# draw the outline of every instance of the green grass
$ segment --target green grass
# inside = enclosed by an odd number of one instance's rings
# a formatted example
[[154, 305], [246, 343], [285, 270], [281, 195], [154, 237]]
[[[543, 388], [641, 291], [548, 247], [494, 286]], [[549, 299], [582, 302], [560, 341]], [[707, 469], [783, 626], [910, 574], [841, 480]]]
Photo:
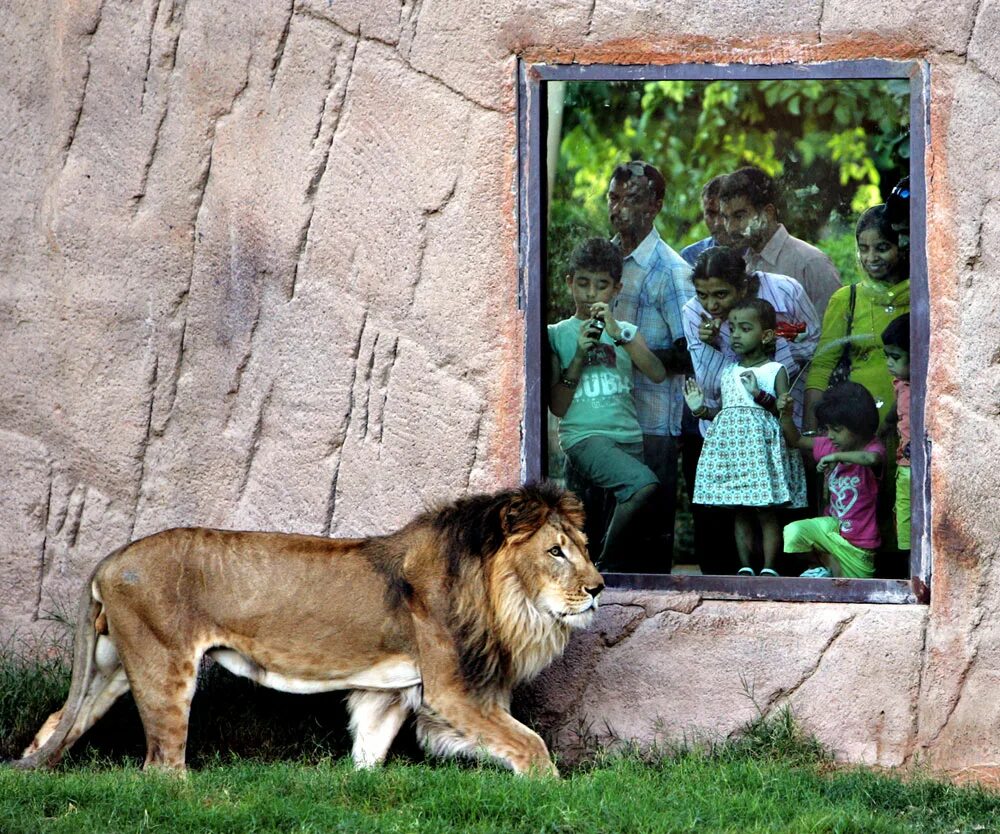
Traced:
[[[921, 777], [903, 780], [861, 768], [836, 768], [822, 747], [798, 728], [788, 710], [750, 723], [737, 739], [642, 751], [620, 744], [618, 752], [598, 752], [574, 768], [565, 767], [562, 781], [520, 778], [488, 766], [414, 761], [420, 754], [395, 754], [386, 767], [369, 772], [356, 772], [347, 758], [346, 720], [338, 698], [280, 696], [212, 669], [203, 675], [204, 688], [194, 709], [189, 760], [193, 766], [187, 778], [139, 771], [143, 748], [138, 718], [127, 698], [89, 733], [57, 769], [27, 773], [0, 766], [0, 834], [158, 832], [186, 834], [281, 832], [539, 832], [574, 834], [617, 832], [690, 832], [888, 834], [895, 832], [958, 834], [1000, 831], [1000, 795], [976, 788], [960, 788]], [[59, 706], [65, 687], [65, 667], [54, 661], [36, 666], [0, 651], [0, 725], [5, 756], [22, 746], [50, 709]]]
[[730, 832], [878, 834], [893, 832], [959, 832], [998, 831], [1000, 796], [976, 789], [954, 787], [924, 779], [907, 782], [863, 770], [832, 770], [826, 765], [690, 752], [653, 761], [626, 755], [571, 774], [561, 781], [523, 779], [500, 771], [447, 764], [424, 765], [396, 762], [374, 772], [357, 772], [345, 761], [259, 763], [242, 761], [207, 765], [182, 780], [165, 774], [142, 774], [136, 767], [97, 762], [56, 771], [27, 773], [0, 769], [0, 832], [63, 832], [70, 834], [150, 831], [248, 834], [252, 832], [559, 832]]

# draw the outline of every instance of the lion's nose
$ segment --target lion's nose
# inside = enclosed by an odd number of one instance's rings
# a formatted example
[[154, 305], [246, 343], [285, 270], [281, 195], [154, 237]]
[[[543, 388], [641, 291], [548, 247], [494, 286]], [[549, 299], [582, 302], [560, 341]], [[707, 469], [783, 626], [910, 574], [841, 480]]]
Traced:
[[585, 588], [586, 592], [595, 598], [604, 590], [605, 586], [602, 582], [596, 586]]

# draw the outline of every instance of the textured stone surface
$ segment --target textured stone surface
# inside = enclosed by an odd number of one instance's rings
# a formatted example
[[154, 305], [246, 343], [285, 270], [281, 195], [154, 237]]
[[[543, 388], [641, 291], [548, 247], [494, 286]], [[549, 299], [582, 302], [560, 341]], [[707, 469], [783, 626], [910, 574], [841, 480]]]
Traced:
[[927, 422], [933, 443], [932, 600], [930, 607], [718, 602], [692, 595], [608, 593], [596, 628], [575, 638], [564, 659], [518, 701], [569, 752], [607, 733], [647, 741], [690, 734], [729, 735], [757, 711], [788, 707], [843, 759], [891, 765], [919, 760], [975, 776], [997, 761], [1000, 502], [994, 476], [1000, 460], [1000, 344], [996, 338], [1000, 192], [998, 2], [864, 4], [855, 0], [655, 3], [642, 0], [401, 0], [398, 4], [360, 0], [85, 0], [40, 2], [0, 3], [0, 296], [0, 583], [0, 633], [40, 637], [50, 614], [72, 615], [78, 589], [97, 559], [129, 539], [172, 525], [199, 524], [351, 535], [391, 530], [431, 501], [519, 480], [524, 330], [517, 297], [515, 61], [778, 62], [869, 58], [926, 59], [931, 77], [930, 147], [927, 162], [931, 344]]
[[651, 607], [642, 594], [616, 593], [603, 605], [595, 628], [575, 639], [564, 657], [525, 697], [527, 709], [570, 754], [593, 743], [629, 740], [650, 741], [714, 740], [730, 736], [759, 714], [768, 715], [788, 705], [806, 730], [813, 733], [845, 759], [890, 765], [904, 763], [913, 746], [925, 610], [915, 607], [886, 609], [880, 606], [814, 606], [700, 601], [692, 595], [658, 594], [667, 603]]

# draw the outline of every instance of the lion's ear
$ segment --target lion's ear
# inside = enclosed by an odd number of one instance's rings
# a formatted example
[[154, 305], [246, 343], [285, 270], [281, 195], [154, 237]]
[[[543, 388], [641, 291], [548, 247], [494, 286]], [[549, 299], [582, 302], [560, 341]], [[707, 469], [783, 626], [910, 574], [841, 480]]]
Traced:
[[551, 508], [544, 502], [522, 492], [513, 494], [500, 509], [501, 527], [506, 538], [511, 539], [525, 538], [535, 533], [544, 523]]
[[568, 522], [577, 529], [582, 531], [585, 524], [585, 511], [582, 503], [575, 494], [566, 490], [560, 498], [557, 509], [558, 513]]

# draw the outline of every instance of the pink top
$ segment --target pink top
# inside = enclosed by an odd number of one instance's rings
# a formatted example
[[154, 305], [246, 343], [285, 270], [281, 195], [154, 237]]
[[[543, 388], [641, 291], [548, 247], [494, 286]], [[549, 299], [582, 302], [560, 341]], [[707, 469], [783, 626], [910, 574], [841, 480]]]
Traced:
[[898, 420], [897, 429], [899, 437], [899, 441], [896, 452], [897, 466], [911, 466], [910, 455], [910, 384], [908, 380], [894, 379], [893, 384], [895, 391]]
[[[829, 503], [826, 514], [839, 519], [841, 535], [850, 543], [861, 549], [874, 550], [880, 545], [880, 538], [876, 518], [879, 478], [874, 468], [857, 464], [838, 462], [827, 472], [826, 479], [830, 494]], [[838, 451], [827, 437], [817, 437], [813, 446], [813, 456], [818, 461], [824, 456]], [[884, 445], [874, 438], [862, 451], [885, 454]]]

